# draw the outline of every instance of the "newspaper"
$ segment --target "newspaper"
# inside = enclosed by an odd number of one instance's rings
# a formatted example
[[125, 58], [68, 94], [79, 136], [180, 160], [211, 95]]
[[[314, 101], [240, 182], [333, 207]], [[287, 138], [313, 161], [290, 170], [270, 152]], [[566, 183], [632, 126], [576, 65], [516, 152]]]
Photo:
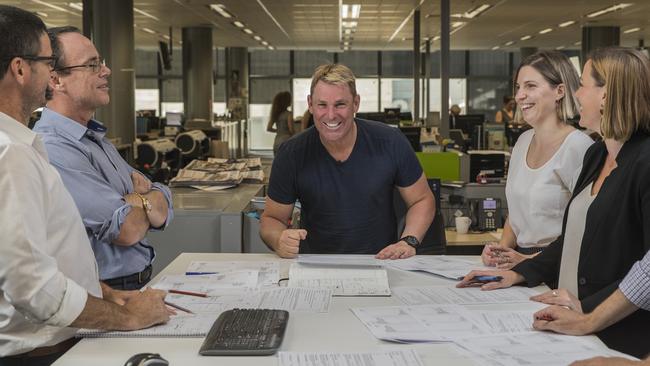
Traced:
[[241, 183], [243, 179], [243, 174], [238, 171], [231, 171], [217, 172], [213, 173], [186, 169], [180, 169], [177, 176], [170, 181], [170, 186], [175, 187], [184, 187], [197, 185], [202, 186], [225, 185], [236, 185]]

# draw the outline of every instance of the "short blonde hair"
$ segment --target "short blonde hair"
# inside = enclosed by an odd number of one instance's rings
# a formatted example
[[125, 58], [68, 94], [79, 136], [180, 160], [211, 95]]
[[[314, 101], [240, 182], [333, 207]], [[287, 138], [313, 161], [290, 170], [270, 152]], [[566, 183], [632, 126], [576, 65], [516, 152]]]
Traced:
[[[556, 108], [557, 118], [564, 123], [578, 115], [578, 102], [575, 93], [579, 86], [579, 78], [576, 70], [565, 55], [556, 51], [540, 51], [524, 59], [519, 66], [514, 76], [513, 85], [516, 85], [519, 72], [525, 66], [530, 66], [540, 73], [545, 80], [553, 87], [564, 84], [564, 97], [557, 103]], [[524, 122], [520, 107], [517, 107], [514, 119], [518, 124]], [[514, 96], [517, 90], [514, 90]]]
[[353, 97], [357, 96], [356, 88], [355, 77], [350, 68], [342, 64], [325, 64], [317, 67], [312, 77], [310, 90], [310, 94], [313, 95], [316, 84], [320, 81], [334, 85], [338, 85], [347, 84]]
[[597, 85], [605, 88], [606, 95], [603, 107], [600, 128], [602, 137], [626, 142], [638, 129], [650, 133], [650, 64], [647, 56], [640, 52], [631, 48], [615, 47], [607, 47], [600, 49], [594, 50], [587, 59], [592, 61], [592, 76], [595, 80]]

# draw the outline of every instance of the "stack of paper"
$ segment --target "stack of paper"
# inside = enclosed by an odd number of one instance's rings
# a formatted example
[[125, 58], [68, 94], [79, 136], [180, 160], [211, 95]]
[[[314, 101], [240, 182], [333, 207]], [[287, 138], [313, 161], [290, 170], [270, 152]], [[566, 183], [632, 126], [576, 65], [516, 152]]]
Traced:
[[494, 270], [494, 267], [486, 267], [479, 265], [471, 261], [451, 256], [414, 256], [406, 259], [402, 259], [386, 261], [386, 265], [393, 268], [409, 271], [421, 271], [426, 272], [451, 279], [458, 280], [474, 269], [481, 269]]
[[531, 296], [537, 295], [538, 291], [533, 289], [521, 287], [513, 287], [496, 291], [483, 291], [479, 287], [458, 289], [460, 288], [442, 286], [429, 286], [425, 287], [396, 287], [392, 289], [393, 293], [406, 305], [447, 304], [457, 304], [461, 305], [478, 304], [528, 303]]
[[279, 278], [279, 262], [275, 261], [267, 261], [263, 262], [253, 261], [192, 261], [186, 269], [186, 273], [194, 273], [198, 274], [202, 273], [209, 274], [213, 273], [222, 274], [228, 272], [237, 272], [243, 270], [254, 270], [258, 271], [259, 277], [258, 276], [257, 286], [262, 287], [267, 287], [278, 286]]
[[279, 362], [280, 366], [422, 366], [424, 365], [419, 356], [415, 350], [393, 350], [389, 351], [380, 351], [359, 353], [314, 352], [316, 353], [298, 352], [279, 352]]
[[387, 274], [384, 268], [376, 266], [369, 266], [359, 267], [349, 266], [341, 267], [293, 263], [290, 268], [288, 287], [319, 288], [331, 289], [334, 296], [390, 296], [390, 291]]

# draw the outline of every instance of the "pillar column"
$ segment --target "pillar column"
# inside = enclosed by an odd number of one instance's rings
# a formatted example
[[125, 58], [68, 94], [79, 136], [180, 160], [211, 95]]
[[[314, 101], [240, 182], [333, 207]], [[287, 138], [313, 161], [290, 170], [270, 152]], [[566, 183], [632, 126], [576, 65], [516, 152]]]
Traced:
[[212, 40], [212, 27], [186, 27], [182, 29], [183, 89], [184, 115], [186, 121], [199, 119], [199, 120], [213, 121], [213, 60], [214, 54]]
[[616, 26], [584, 26], [582, 29], [581, 54], [581, 63], [583, 66], [590, 51], [598, 48], [610, 46], [618, 46], [620, 43], [620, 28]]

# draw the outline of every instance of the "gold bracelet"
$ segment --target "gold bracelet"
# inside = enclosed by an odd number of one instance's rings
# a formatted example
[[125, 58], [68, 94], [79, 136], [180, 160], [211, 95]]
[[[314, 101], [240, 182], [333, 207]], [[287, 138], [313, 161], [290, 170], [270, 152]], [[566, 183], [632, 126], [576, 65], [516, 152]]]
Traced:
[[152, 206], [150, 202], [146, 197], [136, 192], [133, 193], [138, 196], [142, 202], [143, 208], [147, 214], [151, 212], [152, 210]]

